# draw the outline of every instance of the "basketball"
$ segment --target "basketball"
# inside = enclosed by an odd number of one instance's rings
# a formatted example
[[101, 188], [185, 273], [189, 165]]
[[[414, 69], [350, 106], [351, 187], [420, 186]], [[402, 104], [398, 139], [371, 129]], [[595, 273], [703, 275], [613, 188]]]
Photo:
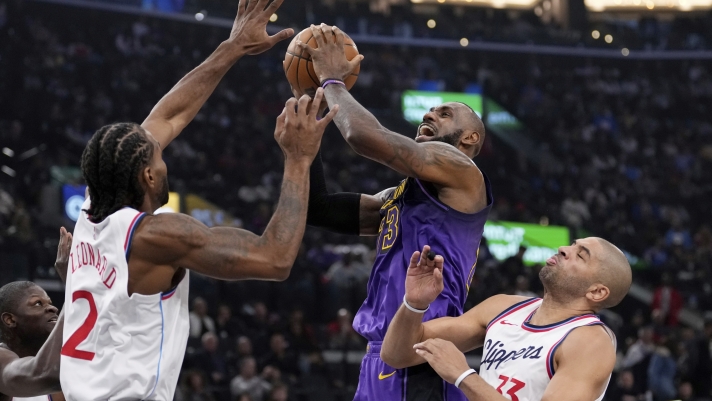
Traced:
[[[311, 57], [306, 51], [302, 52], [296, 45], [298, 39], [315, 49], [318, 47], [316, 39], [313, 36], [310, 28], [306, 28], [295, 36], [288, 47], [283, 65], [284, 70], [291, 87], [302, 93], [313, 94], [320, 85], [319, 79], [315, 73]], [[350, 61], [359, 54], [356, 45], [348, 35], [344, 34], [344, 51], [346, 58]], [[360, 67], [359, 65], [345, 81], [344, 80], [347, 90], [351, 89], [357, 80]]]

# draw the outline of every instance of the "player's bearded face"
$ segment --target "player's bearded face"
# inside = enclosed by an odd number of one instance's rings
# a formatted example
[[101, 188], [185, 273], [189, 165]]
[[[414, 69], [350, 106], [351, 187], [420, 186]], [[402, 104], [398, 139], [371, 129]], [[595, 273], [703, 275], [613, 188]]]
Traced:
[[562, 300], [574, 299], [585, 295], [590, 283], [588, 283], [585, 277], [578, 277], [570, 266], [566, 266], [570, 263], [562, 258], [557, 258], [557, 264], [551, 264], [547, 263], [541, 270], [539, 274], [540, 279], [546, 290], [553, 296]]
[[442, 135], [437, 135], [430, 140], [433, 141], [437, 141], [446, 143], [456, 147], [459, 145], [460, 139], [462, 135], [463, 131], [462, 129], [458, 129], [453, 132]]
[[168, 203], [169, 197], [169, 187], [168, 180], [167, 176], [164, 176], [162, 182], [161, 187], [158, 194], [158, 199], [161, 205], [164, 205]]

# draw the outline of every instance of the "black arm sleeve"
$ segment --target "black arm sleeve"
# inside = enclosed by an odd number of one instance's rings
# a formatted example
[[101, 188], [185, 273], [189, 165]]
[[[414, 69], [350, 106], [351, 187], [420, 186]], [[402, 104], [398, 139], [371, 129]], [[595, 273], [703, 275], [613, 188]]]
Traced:
[[337, 233], [359, 235], [360, 231], [359, 215], [360, 213], [360, 200], [361, 194], [357, 193], [343, 193], [329, 194], [327, 191], [321, 156], [321, 152], [319, 150], [310, 168], [310, 179], [309, 202], [307, 217], [307, 224], [329, 230]]

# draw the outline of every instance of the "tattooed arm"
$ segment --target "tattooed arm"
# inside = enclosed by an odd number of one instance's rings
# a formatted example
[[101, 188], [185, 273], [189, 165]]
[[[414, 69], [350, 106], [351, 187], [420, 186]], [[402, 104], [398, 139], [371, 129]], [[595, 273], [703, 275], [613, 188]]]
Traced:
[[146, 217], [137, 232], [134, 241], [132, 256], [147, 258], [154, 264], [186, 268], [214, 278], [227, 280], [256, 279], [281, 281], [288, 277], [298, 252], [305, 229], [308, 191], [309, 186], [308, 175], [309, 163], [286, 160], [285, 170], [280, 197], [276, 210], [262, 235], [257, 235], [247, 230], [224, 227], [209, 228], [194, 218], [183, 214], [162, 214]]
[[238, 10], [229, 38], [220, 44], [216, 50], [202, 63], [179, 81], [156, 105], [142, 124], [159, 142], [163, 150], [190, 123], [227, 72], [243, 55], [256, 55], [268, 50], [280, 41], [292, 36], [293, 29], [283, 30], [272, 36], [267, 35], [266, 26], [270, 16], [277, 11], [283, 0], [277, 0], [270, 3], [266, 0], [247, 1], [240, 0]]
[[129, 266], [130, 271], [129, 292], [149, 293], [165, 290], [177, 268], [187, 268], [214, 278], [229, 280], [249, 279], [282, 280], [287, 278], [298, 252], [305, 229], [309, 183], [309, 167], [318, 150], [324, 130], [339, 109], [337, 105], [320, 121], [316, 121], [318, 105], [324, 94], [320, 88], [315, 97], [315, 101], [310, 107], [309, 96], [303, 96], [298, 102], [293, 98], [288, 101], [284, 110], [277, 120], [275, 138], [285, 154], [284, 173], [280, 197], [276, 210], [262, 235], [257, 235], [245, 230], [223, 227], [209, 228], [191, 217], [179, 214], [162, 214], [146, 217], [139, 226], [134, 237]]
[[[383, 164], [405, 175], [452, 188], [472, 187], [477, 167], [466, 155], [450, 145], [438, 142], [417, 143], [412, 139], [391, 131], [381, 125], [376, 118], [354, 99], [352, 95], [341, 85], [328, 85], [325, 90], [326, 98], [330, 106], [338, 103], [342, 110], [335, 119], [335, 123], [348, 143], [358, 154]], [[463, 175], [471, 175], [473, 180], [463, 180]]]

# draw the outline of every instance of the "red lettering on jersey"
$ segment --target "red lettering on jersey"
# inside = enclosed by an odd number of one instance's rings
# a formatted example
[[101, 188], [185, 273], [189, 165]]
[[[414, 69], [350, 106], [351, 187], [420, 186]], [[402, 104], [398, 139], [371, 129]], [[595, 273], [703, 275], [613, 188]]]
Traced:
[[115, 282], [117, 274], [116, 269], [112, 267], [112, 269], [108, 276], [103, 282], [103, 283], [107, 288], [111, 289]]
[[[108, 261], [106, 257], [101, 255], [100, 249], [95, 249], [90, 243], [81, 242], [75, 246], [75, 252], [70, 254], [70, 259], [72, 267], [71, 273], [73, 273], [83, 267], [88, 266], [92, 266], [97, 272], [102, 283], [108, 288], [112, 288], [116, 280], [118, 272], [113, 266], [105, 278], [104, 277], [107, 271]], [[75, 253], [77, 257], [75, 262]]]

